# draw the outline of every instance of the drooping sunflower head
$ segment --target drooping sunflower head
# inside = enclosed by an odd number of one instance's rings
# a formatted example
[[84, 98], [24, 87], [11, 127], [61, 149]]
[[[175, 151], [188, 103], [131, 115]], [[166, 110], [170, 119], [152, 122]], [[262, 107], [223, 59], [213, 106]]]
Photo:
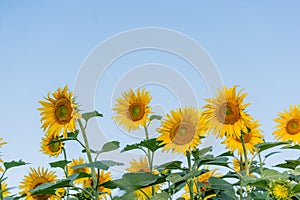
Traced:
[[54, 195], [49, 194], [31, 195], [30, 189], [31, 190], [42, 184], [47, 183], [52, 183], [56, 181], [57, 177], [54, 171], [48, 171], [48, 169], [40, 168], [36, 169], [30, 168], [30, 172], [29, 175], [26, 175], [21, 183], [20, 188], [21, 192], [19, 193], [23, 194], [27, 194], [26, 200], [37, 200], [35, 199], [41, 200], [46, 200], [50, 199], [51, 200], [55, 200], [57, 197]]
[[2, 194], [4, 198], [9, 196], [10, 195], [10, 191], [8, 190], [8, 186], [6, 182], [3, 181], [1, 184], [2, 189], [1, 187], [0, 189], [2, 192]]
[[75, 119], [80, 117], [77, 110], [78, 106], [74, 101], [73, 93], [68, 90], [68, 86], [65, 86], [63, 89], [59, 88], [53, 94], [52, 92], [52, 98], [49, 92], [47, 97], [45, 97], [46, 101], [38, 101], [43, 106], [40, 108], [38, 108], [42, 117], [41, 119], [43, 131], [47, 131], [47, 134], [51, 135], [53, 134], [57, 136], [63, 131], [64, 137], [67, 137], [67, 131], [74, 132], [76, 129], [76, 123]]
[[[80, 159], [72, 159], [72, 161], [68, 166], [68, 176], [70, 176], [74, 174], [81, 173], [79, 172], [90, 174], [90, 168], [85, 167], [76, 169], [72, 168], [77, 165], [85, 164], [87, 162], [82, 158], [78, 158]], [[84, 184], [84, 182], [89, 178], [79, 178], [74, 181], [74, 183], [79, 184]]]
[[142, 126], [146, 126], [146, 125], [150, 120], [148, 115], [152, 113], [149, 104], [152, 98], [149, 91], [143, 90], [138, 89], [136, 93], [131, 89], [129, 91], [125, 92], [122, 94], [122, 98], [118, 98], [114, 108], [113, 109], [116, 113], [116, 115], [112, 117], [116, 120], [116, 121], [118, 125], [123, 127], [129, 132], [135, 130], [136, 130]]
[[300, 105], [298, 105], [292, 106], [291, 104], [289, 112], [285, 109], [283, 113], [279, 112], [279, 117], [273, 120], [278, 123], [275, 128], [277, 129], [273, 132], [273, 135], [278, 139], [284, 142], [289, 140], [294, 142], [296, 144], [300, 144]]
[[[100, 185], [108, 181], [112, 180], [112, 177], [111, 172], [107, 171], [106, 173], [104, 170], [100, 170], [100, 176], [97, 174], [96, 176], [99, 181], [99, 185]], [[111, 189], [103, 187], [104, 186], [99, 186], [97, 191], [103, 193], [99, 195], [99, 198], [102, 199], [107, 199], [108, 195], [112, 194], [111, 193]], [[85, 181], [84, 182], [84, 187], [94, 188], [93, 181], [92, 177], [91, 177]]]
[[[134, 159], [130, 162], [130, 167], [126, 169], [126, 171], [135, 173], [136, 172], [140, 172], [149, 173], [150, 171], [148, 161], [146, 157], [140, 157], [138, 161]], [[139, 190], [136, 190], [135, 193], [136, 199], [141, 200], [145, 200], [150, 198], [147, 197], [152, 197], [152, 188], [150, 185], [149, 187], [145, 187]], [[160, 189], [160, 185], [155, 185], [154, 188], [155, 193], [157, 193]], [[153, 174], [157, 174], [159, 173], [155, 170], [153, 170], [152, 172]]]
[[[263, 143], [263, 137], [265, 137], [261, 134], [261, 130], [258, 127], [261, 125], [257, 122], [259, 121], [254, 121], [248, 124], [248, 132], [241, 135], [241, 137], [243, 137], [246, 149], [247, 154], [249, 153], [254, 154], [257, 150], [258, 149], [254, 146], [261, 143]], [[221, 143], [224, 144], [226, 144], [226, 148], [233, 152], [237, 150], [238, 154], [241, 155], [243, 154], [243, 147], [242, 143], [241, 138], [236, 138], [232, 136], [227, 136], [225, 140]]]
[[211, 99], [207, 99], [208, 104], [203, 107], [206, 109], [204, 113], [208, 116], [211, 123], [211, 127], [212, 131], [220, 137], [222, 137], [226, 134], [228, 136], [232, 136], [238, 139], [241, 135], [241, 132], [247, 132], [247, 128], [246, 126], [249, 121], [251, 121], [251, 116], [246, 113], [245, 110], [249, 105], [243, 103], [244, 99], [247, 95], [247, 93], [242, 94], [242, 89], [237, 94], [236, 91], [237, 85], [233, 87], [229, 88], [224, 87], [223, 90], [218, 90], [218, 95]]
[[172, 110], [170, 114], [167, 114], [165, 118], [161, 121], [161, 126], [157, 131], [161, 134], [156, 140], [163, 142], [160, 144], [165, 144], [162, 151], [166, 150], [168, 151], [172, 149], [172, 152], [175, 152], [179, 154], [186, 154], [186, 152], [191, 152], [197, 145], [201, 144], [200, 136], [207, 134], [208, 126], [207, 120], [206, 116], [202, 115], [200, 110], [190, 107], [181, 109]]
[[270, 195], [273, 199], [278, 200], [290, 200], [292, 196], [292, 191], [290, 183], [286, 181], [282, 180], [278, 180], [271, 183], [270, 188]]
[[55, 156], [57, 157], [62, 151], [64, 145], [63, 142], [53, 142], [60, 139], [60, 137], [55, 135], [48, 135], [43, 138], [42, 137], [41, 146], [41, 150], [39, 150], [45, 154], [49, 155], [50, 157]]

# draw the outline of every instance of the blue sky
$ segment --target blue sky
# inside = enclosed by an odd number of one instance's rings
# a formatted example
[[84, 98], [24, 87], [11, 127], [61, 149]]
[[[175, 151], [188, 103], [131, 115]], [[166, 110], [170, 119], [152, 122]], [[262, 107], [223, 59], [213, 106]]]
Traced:
[[[172, 1], [151, 1], [143, 2], [137, 1], [104, 3], [100, 1], [47, 1], [0, 1], [0, 86], [1, 100], [0, 109], [2, 114], [0, 129], [0, 136], [9, 143], [1, 149], [3, 160], [22, 159], [33, 164], [29, 166], [47, 166], [48, 157], [38, 152], [40, 148], [39, 143], [43, 133], [40, 127], [38, 103], [47, 93], [67, 84], [72, 88], [75, 82], [81, 65], [95, 47], [108, 38], [121, 32], [136, 28], [151, 27], [158, 27], [171, 29], [182, 33], [192, 38], [205, 49], [219, 71], [225, 85], [229, 86], [238, 85], [249, 93], [246, 101], [251, 103], [249, 113], [261, 121], [265, 136], [268, 141], [274, 140], [272, 134], [275, 123], [271, 120], [276, 117], [277, 113], [290, 105], [299, 103], [300, 95], [297, 89], [300, 69], [299, 51], [300, 47], [300, 3], [296, 1], [285, 2], [281, 1], [191, 1], [187, 3]], [[122, 75], [134, 67], [147, 63], [160, 63], [172, 67], [182, 75], [196, 92], [200, 106], [204, 104], [203, 98], [209, 98], [208, 93], [202, 78], [196, 75], [190, 66], [179, 58], [164, 52], [147, 50], [124, 56], [111, 65], [98, 86], [95, 107], [106, 116], [100, 123], [104, 123], [103, 130], [112, 139], [124, 133], [114, 125], [111, 119], [112, 113], [109, 105], [102, 103], [111, 103], [111, 96], [110, 92]], [[166, 89], [152, 85], [146, 86], [153, 91], [153, 100], [152, 105], [164, 105], [157, 107], [159, 112], [168, 111], [178, 106], [173, 95]], [[10, 172], [8, 181], [12, 186], [16, 186], [26, 172], [28, 167], [23, 167]], [[70, 145], [70, 150], [78, 151], [77, 146]], [[70, 157], [76, 155], [70, 152]]]

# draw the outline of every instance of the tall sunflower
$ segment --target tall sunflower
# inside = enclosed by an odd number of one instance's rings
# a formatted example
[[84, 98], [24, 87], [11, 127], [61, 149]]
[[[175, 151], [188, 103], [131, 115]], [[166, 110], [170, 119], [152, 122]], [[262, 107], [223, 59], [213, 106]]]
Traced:
[[168, 151], [172, 149], [172, 152], [181, 153], [185, 155], [187, 151], [190, 152], [192, 148], [193, 150], [197, 145], [201, 144], [200, 137], [207, 134], [208, 126], [207, 118], [201, 114], [200, 110], [191, 107], [180, 109], [172, 110], [170, 114], [167, 114], [165, 118], [161, 121], [161, 126], [158, 130], [160, 136], [156, 139], [163, 142], [160, 144], [165, 144], [163, 151], [167, 150]]
[[[138, 161], [134, 159], [130, 162], [130, 167], [126, 169], [129, 172], [139, 172], [150, 173], [150, 171], [148, 161], [146, 157], [140, 157]], [[137, 200], [144, 200], [148, 199], [147, 196], [150, 197], [152, 197], [152, 187], [150, 186], [135, 191], [135, 194], [137, 198]], [[160, 186], [159, 185], [155, 185], [154, 188], [154, 192], [156, 193], [160, 190]], [[159, 172], [153, 171], [154, 175], [155, 174]]]
[[143, 90], [138, 89], [136, 93], [135, 94], [131, 88], [129, 91], [125, 92], [122, 94], [122, 98], [118, 98], [114, 108], [113, 109], [116, 113], [116, 115], [112, 117], [115, 119], [119, 126], [123, 126], [128, 132], [138, 129], [141, 126], [146, 126], [146, 125], [150, 120], [148, 115], [152, 113], [149, 104], [152, 98], [149, 91]]
[[299, 144], [300, 142], [300, 105], [298, 105], [292, 106], [291, 104], [289, 112], [285, 109], [283, 113], [279, 112], [279, 118], [274, 119], [274, 121], [278, 123], [275, 127], [277, 130], [274, 131], [273, 134], [278, 139], [284, 142], [289, 140], [294, 142], [295, 144]]
[[[90, 174], [90, 168], [85, 167], [77, 169], [74, 169], [73, 166], [80, 165], [80, 164], [84, 164], [87, 162], [84, 159], [80, 157], [79, 159], [72, 159], [72, 161], [68, 166], [68, 176], [70, 176], [77, 173], [83, 172], [85, 173]], [[87, 178], [79, 178], [74, 181], [74, 183], [79, 184], [84, 184], [85, 181], [89, 179]]]
[[[99, 185], [100, 185], [108, 181], [112, 180], [112, 176], [110, 171], [106, 172], [104, 170], [100, 170], [100, 176], [97, 174], [96, 176], [99, 181]], [[103, 193], [99, 195], [99, 198], [102, 199], [107, 199], [108, 195], [111, 195], [111, 189], [103, 187], [104, 186], [99, 186], [97, 191]], [[84, 183], [84, 187], [93, 187], [93, 180], [91, 176], [90, 178], [85, 181]]]
[[52, 141], [59, 140], [60, 138], [59, 136], [53, 135], [49, 135], [43, 138], [42, 137], [41, 146], [41, 150], [39, 150], [45, 154], [49, 155], [51, 158], [51, 156], [55, 156], [57, 157], [62, 151], [64, 145], [63, 142], [57, 142], [51, 143]]
[[[261, 134], [261, 130], [258, 127], [261, 125], [257, 122], [259, 121], [254, 121], [250, 123], [248, 127], [250, 131], [247, 133], [242, 135], [245, 145], [247, 154], [249, 153], [254, 154], [255, 151], [257, 151], [257, 149], [255, 146], [256, 144], [263, 143], [263, 137], [265, 137]], [[228, 136], [222, 143], [222, 144], [226, 144], [226, 148], [233, 152], [237, 150], [238, 154], [241, 155], [243, 154], [243, 147], [242, 142], [240, 138], [236, 138], [231, 136]]]
[[63, 131], [64, 137], [67, 137], [67, 131], [72, 132], [76, 130], [76, 118], [80, 118], [80, 116], [77, 109], [78, 105], [74, 101], [73, 93], [68, 90], [67, 84], [63, 89], [59, 88], [53, 93], [51, 97], [49, 92], [47, 97], [45, 97], [46, 101], [38, 101], [43, 106], [40, 108], [38, 108], [42, 117], [41, 119], [43, 131], [47, 131], [47, 135], [51, 135], [53, 134], [57, 136]]
[[2, 189], [1, 187], [0, 189], [4, 198], [9, 196], [10, 194], [10, 192], [7, 187], [8, 187], [7, 183], [3, 181], [4, 182], [1, 182]]
[[40, 168], [40, 166], [37, 170], [32, 168], [30, 168], [30, 171], [29, 175], [26, 175], [21, 183], [20, 188], [21, 192], [19, 193], [23, 194], [27, 194], [26, 200], [54, 200], [58, 199], [55, 195], [45, 194], [35, 195], [31, 195], [30, 189], [31, 190], [42, 184], [47, 183], [52, 183], [56, 181], [57, 177], [54, 171], [48, 171], [48, 169]]
[[211, 127], [214, 133], [221, 137], [223, 137], [226, 133], [226, 136], [232, 136], [238, 139], [241, 135], [241, 131], [247, 133], [247, 123], [251, 121], [251, 116], [246, 113], [245, 110], [249, 105], [248, 103], [246, 104], [243, 103], [244, 98], [247, 96], [247, 93], [242, 94], [242, 89], [236, 95], [236, 90], [237, 86], [233, 86], [235, 87], [229, 88], [224, 87], [223, 90], [218, 90], [218, 95], [211, 99], [207, 99], [208, 104], [203, 107], [206, 109], [204, 113], [208, 116], [211, 123]]

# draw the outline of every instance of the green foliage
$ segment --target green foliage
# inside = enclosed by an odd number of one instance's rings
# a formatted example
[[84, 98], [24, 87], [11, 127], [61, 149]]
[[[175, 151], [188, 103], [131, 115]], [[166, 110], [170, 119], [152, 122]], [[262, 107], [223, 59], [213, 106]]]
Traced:
[[7, 170], [11, 168], [22, 166], [30, 163], [27, 163], [21, 160], [17, 161], [13, 161], [15, 160], [8, 162], [4, 162], [5, 171], [6, 170]]
[[93, 112], [89, 112], [82, 114], [82, 117], [86, 122], [90, 119], [96, 117], [103, 117], [103, 114], [100, 114], [100, 113], [96, 111], [91, 111]]

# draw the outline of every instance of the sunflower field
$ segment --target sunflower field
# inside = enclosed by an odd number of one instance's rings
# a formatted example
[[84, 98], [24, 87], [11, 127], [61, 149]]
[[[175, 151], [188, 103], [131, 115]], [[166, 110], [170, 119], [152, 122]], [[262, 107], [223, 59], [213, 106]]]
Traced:
[[[80, 109], [80, 102], [77, 102], [73, 92], [66, 86], [49, 93], [43, 100], [39, 101], [40, 105], [41, 127], [44, 133], [41, 143], [40, 152], [56, 159], [56, 162], [50, 162], [48, 167], [31, 168], [20, 182], [18, 193], [14, 194], [5, 180], [9, 178], [6, 172], [27, 164], [24, 160], [6, 162], [0, 159], [0, 199], [15, 200], [19, 199], [36, 200], [76, 199], [85, 200], [98, 200], [102, 199], [119, 200], [170, 200], [174, 199], [181, 200], [235, 200], [242, 199], [293, 200], [300, 199], [300, 161], [297, 157], [293, 160], [284, 160], [275, 166], [268, 166], [266, 160], [279, 153], [278, 148], [282, 151], [300, 150], [300, 105], [292, 105], [286, 110], [279, 112], [278, 117], [274, 119], [277, 124], [273, 133], [276, 140], [272, 141], [265, 141], [258, 120], [254, 119], [247, 109], [250, 104], [245, 101], [247, 94], [236, 86], [219, 88], [213, 98], [205, 99], [206, 104], [203, 108], [187, 107], [175, 108], [163, 116], [155, 114], [151, 107], [152, 94], [143, 87], [136, 90], [128, 89], [116, 100], [113, 110], [115, 114], [112, 120], [129, 133], [136, 130], [144, 131], [144, 139], [135, 144], [124, 144], [117, 140], [107, 142], [99, 149], [95, 150], [90, 148], [87, 128], [90, 118], [103, 118], [102, 112], [94, 111], [82, 113]], [[105, 160], [99, 159], [101, 154], [117, 150], [122, 152], [141, 151], [144, 155], [127, 162], [129, 166], [120, 178], [114, 178], [111, 169], [125, 164], [117, 160]], [[226, 151], [218, 155], [212, 154], [213, 146], [203, 147], [203, 142], [211, 132], [220, 140]], [[154, 157], [158, 152], [162, 152], [180, 155], [183, 159], [157, 164]], [[68, 149], [65, 144], [69, 142], [77, 142], [83, 153], [76, 158], [68, 158]], [[150, 137], [149, 129], [153, 121], [159, 121], [160, 125], [156, 130], [158, 137]], [[0, 137], [0, 147], [7, 144], [4, 139]], [[59, 177], [58, 170], [64, 175]]]

